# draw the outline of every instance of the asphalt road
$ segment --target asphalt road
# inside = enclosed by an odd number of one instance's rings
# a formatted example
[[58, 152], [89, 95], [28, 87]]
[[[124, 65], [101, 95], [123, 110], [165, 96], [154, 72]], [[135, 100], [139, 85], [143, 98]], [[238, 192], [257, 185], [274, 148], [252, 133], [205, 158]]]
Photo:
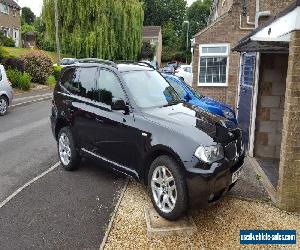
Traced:
[[[103, 164], [84, 159], [78, 171], [72, 172], [66, 172], [60, 166], [32, 184], [17, 195], [0, 209], [0, 249], [49, 248], [65, 248], [69, 249], [80, 248], [99, 248], [112, 212], [125, 182], [125, 177], [105, 168]], [[49, 120], [50, 106], [50, 100], [23, 106], [15, 107], [4, 117], [0, 117], [0, 203], [16, 190], [58, 162], [56, 143], [51, 133]]]

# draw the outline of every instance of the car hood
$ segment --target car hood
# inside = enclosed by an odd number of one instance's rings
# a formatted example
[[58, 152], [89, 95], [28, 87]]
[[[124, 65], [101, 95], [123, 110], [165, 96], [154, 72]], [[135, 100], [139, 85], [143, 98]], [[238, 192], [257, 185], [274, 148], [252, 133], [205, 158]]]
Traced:
[[222, 102], [216, 100], [209, 97], [206, 97], [206, 96], [202, 98], [201, 101], [205, 102], [207, 105], [219, 108], [221, 110], [225, 111], [229, 111], [234, 112], [232, 108], [228, 105]]
[[235, 124], [227, 119], [223, 119], [208, 112], [202, 109], [197, 106], [186, 103], [182, 103], [167, 107], [149, 109], [145, 109], [143, 112], [147, 119], [151, 120], [151, 121], [178, 132], [186, 135], [197, 141], [201, 138], [201, 142], [205, 145], [212, 145], [213, 142], [219, 142], [217, 128], [220, 127], [227, 131], [235, 128]]

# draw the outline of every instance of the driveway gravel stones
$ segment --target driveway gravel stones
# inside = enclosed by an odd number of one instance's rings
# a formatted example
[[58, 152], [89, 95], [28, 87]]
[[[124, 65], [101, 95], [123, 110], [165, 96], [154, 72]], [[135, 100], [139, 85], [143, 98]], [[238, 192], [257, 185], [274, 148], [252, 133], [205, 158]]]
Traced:
[[193, 218], [197, 228], [197, 232], [192, 236], [174, 236], [148, 237], [144, 212], [144, 207], [150, 207], [151, 203], [146, 190], [143, 185], [132, 181], [129, 184], [115, 218], [114, 222], [104, 249], [193, 249], [206, 248], [211, 249], [220, 248], [225, 249], [248, 248], [250, 249], [262, 247], [268, 248], [272, 247], [283, 248], [300, 248], [300, 243], [298, 239], [297, 245], [287, 246], [266, 245], [262, 246], [244, 245], [239, 245], [239, 237], [240, 229], [297, 229], [299, 239], [300, 224], [300, 214], [294, 214], [281, 211], [268, 202], [252, 200], [245, 200], [233, 197], [225, 197], [219, 202], [205, 209], [195, 209], [189, 212]]

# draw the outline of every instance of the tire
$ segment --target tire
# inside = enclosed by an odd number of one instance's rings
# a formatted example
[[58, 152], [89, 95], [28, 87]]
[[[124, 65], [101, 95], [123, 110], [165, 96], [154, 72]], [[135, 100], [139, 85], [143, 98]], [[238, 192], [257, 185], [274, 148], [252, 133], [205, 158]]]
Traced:
[[72, 171], [76, 169], [77, 169], [81, 159], [75, 147], [75, 145], [71, 131], [68, 127], [64, 127], [59, 131], [57, 143], [58, 143], [58, 153], [60, 161], [64, 169], [68, 171]]
[[4, 116], [7, 112], [9, 103], [8, 104], [8, 99], [6, 97], [2, 96], [0, 96], [0, 116]]
[[151, 199], [154, 206], [159, 215], [168, 220], [172, 221], [177, 219], [183, 215], [187, 211], [188, 205], [188, 195], [186, 181], [183, 172], [175, 161], [175, 160], [168, 156], [164, 155], [157, 157], [152, 163], [148, 175], [148, 188]]

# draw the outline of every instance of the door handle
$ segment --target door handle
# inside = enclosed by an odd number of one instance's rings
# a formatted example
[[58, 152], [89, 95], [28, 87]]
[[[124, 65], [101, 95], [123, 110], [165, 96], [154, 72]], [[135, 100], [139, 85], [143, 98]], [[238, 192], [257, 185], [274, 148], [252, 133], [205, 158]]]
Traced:
[[104, 120], [99, 118], [95, 118], [96, 122], [102, 124], [104, 123]]

